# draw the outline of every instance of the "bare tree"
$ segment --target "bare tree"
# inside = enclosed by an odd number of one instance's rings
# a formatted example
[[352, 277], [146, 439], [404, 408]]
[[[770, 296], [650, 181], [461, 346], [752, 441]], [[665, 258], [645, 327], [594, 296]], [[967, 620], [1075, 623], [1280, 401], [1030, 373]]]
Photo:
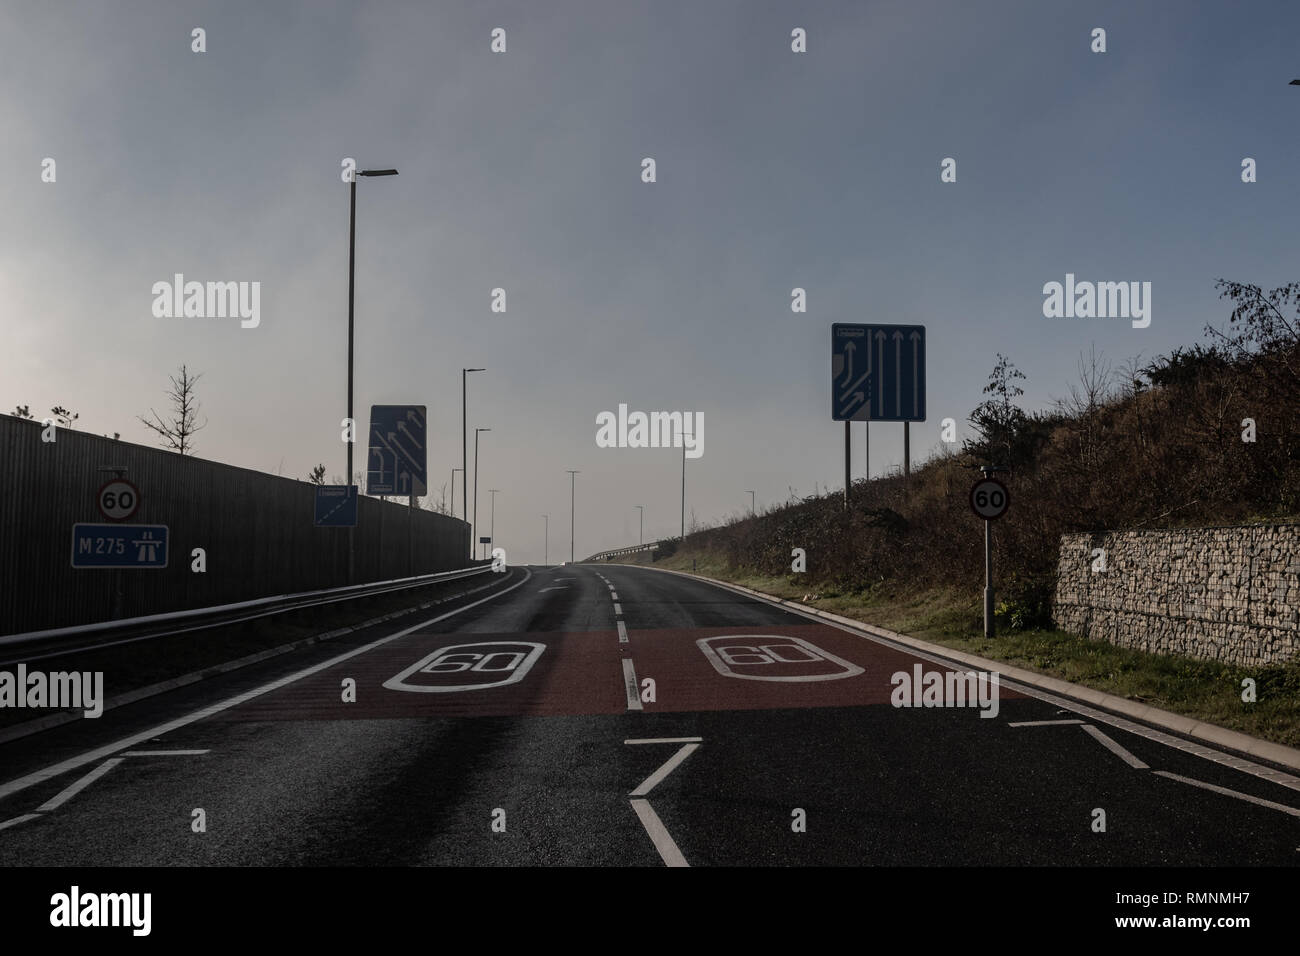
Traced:
[[57, 405], [50, 410], [55, 419], [57, 426], [61, 428], [71, 428], [73, 424], [79, 417], [79, 413], [75, 413], [61, 406]]
[[195, 394], [195, 386], [201, 374], [190, 374], [184, 363], [179, 369], [179, 378], [170, 375], [171, 387], [167, 394], [172, 405], [171, 416], [166, 421], [151, 408], [152, 421], [142, 416], [137, 416], [140, 421], [165, 439], [166, 445], [175, 450], [181, 455], [192, 454], [194, 445], [194, 434], [207, 425], [207, 419], [201, 425], [198, 421], [199, 403]]
[[323, 485], [326, 468], [321, 462], [311, 470], [308, 480], [312, 483], [318, 485]]

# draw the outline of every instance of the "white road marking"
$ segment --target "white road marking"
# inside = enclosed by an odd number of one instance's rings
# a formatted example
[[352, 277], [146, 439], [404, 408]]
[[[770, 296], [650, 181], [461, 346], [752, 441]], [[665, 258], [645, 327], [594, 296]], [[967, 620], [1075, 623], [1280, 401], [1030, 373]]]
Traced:
[[[1300, 792], [1300, 777], [1210, 748], [1060, 696], [1031, 685], [1021, 683], [1003, 677], [1001, 687], [1052, 704], [1059, 710], [1077, 713], [1096, 721], [1121, 729], [1180, 751]], [[785, 603], [746, 593], [724, 583], [683, 573], [683, 576], [746, 597], [755, 602], [779, 608], [806, 619], [822, 623], [858, 637], [949, 668], [967, 666], [914, 646], [876, 634], [867, 629], [870, 625], [851, 626]], [[659, 573], [676, 574], [666, 569], [647, 569]]]
[[668, 760], [630, 794], [631, 797], [647, 797], [651, 790], [684, 761], [688, 757], [702, 745], [694, 742], [684, 745]]
[[639, 693], [639, 688], [632, 660], [625, 657], [622, 662], [628, 710], [643, 710], [642, 704]]
[[416, 631], [456, 615], [488, 601], [494, 600], [526, 583], [533, 575], [526, 567], [521, 581], [474, 602], [337, 656], [326, 661], [173, 720], [71, 758], [0, 785], [0, 799], [122, 750], [164, 735], [315, 674]]
[[1050, 726], [1053, 725], [1083, 725], [1084, 721], [1076, 719], [1028, 721], [1020, 722], [1010, 722], [1007, 726], [1016, 727]]
[[616, 621], [620, 643], [628, 643], [628, 633], [624, 621], [620, 619]]
[[540, 589], [538, 593], [545, 593], [549, 591], [562, 590], [567, 589], [567, 586], [558, 586], [556, 587], [548, 587]]
[[123, 762], [123, 758], [118, 757], [109, 759], [62, 791], [44, 804], [37, 808], [38, 812], [44, 813], [56, 809], [116, 766]]
[[1293, 816], [1300, 817], [1300, 809], [1295, 808], [1212, 784], [1186, 777], [1166, 771], [1152, 771], [1157, 775], [1193, 786], [1240, 799], [1262, 806], [1278, 810]]
[[129, 751], [122, 754], [123, 757], [145, 757], [168, 756], [177, 756], [200, 755], [207, 754], [211, 750], [169, 750], [165, 751]]
[[[546, 645], [536, 642], [499, 640], [443, 646], [409, 666], [397, 675], [384, 682], [382, 686], [387, 690], [423, 693], [442, 693], [463, 692], [505, 686], [521, 681], [544, 652]], [[508, 670], [508, 676], [501, 680], [452, 685], [429, 685], [406, 682], [414, 673], [457, 673], [473, 670], [469, 661], [447, 661], [448, 657], [467, 657], [474, 657], [473, 667], [484, 665], [494, 656], [509, 656], [517, 659]], [[462, 648], [497, 647], [497, 652], [486, 654], [462, 650]], [[488, 668], [486, 673], [506, 673], [502, 668]], [[448, 666], [460, 669], [452, 671], [437, 670]], [[524, 652], [505, 649], [528, 648]]]
[[656, 849], [666, 865], [670, 867], [690, 867], [684, 857], [648, 801], [641, 799], [634, 799], [630, 802]]
[[[719, 674], [738, 679], [783, 682], [816, 682], [854, 677], [865, 673], [863, 668], [826, 651], [800, 638], [779, 635], [737, 634], [696, 639], [696, 644]], [[765, 658], [759, 665], [746, 661], [736, 666], [760, 666], [773, 663], [823, 665], [829, 661], [843, 669], [838, 673], [821, 673], [777, 676], [736, 672], [713, 646], [713, 642], [730, 642], [737, 640], [752, 640], [756, 644], [723, 646], [722, 654], [739, 649], [747, 655]], [[783, 658], [773, 649], [796, 646], [804, 653], [813, 656], [794, 660]], [[768, 645], [759, 645], [757, 641], [768, 641]]]
[[40, 817], [43, 814], [37, 813], [29, 813], [0, 823], [0, 831]]
[[702, 742], [702, 737], [677, 737], [675, 738], [658, 738], [636, 739], [629, 739], [624, 741], [624, 745], [660, 744], [658, 743], [697, 743]]
[[1088, 733], [1109, 750], [1114, 753], [1135, 769], [1149, 769], [1149, 766], [1134, 755], [1113, 739], [1095, 727], [1089, 724], [1083, 724], [1082, 729]]
[[614, 613], [619, 616], [623, 615], [621, 604], [616, 600], [613, 605], [614, 609]]

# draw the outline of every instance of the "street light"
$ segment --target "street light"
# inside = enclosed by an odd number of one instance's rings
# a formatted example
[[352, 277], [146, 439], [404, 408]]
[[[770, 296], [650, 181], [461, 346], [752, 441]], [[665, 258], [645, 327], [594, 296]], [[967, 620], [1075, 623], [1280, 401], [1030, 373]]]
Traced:
[[545, 520], [544, 527], [544, 566], [549, 564], [548, 558], [549, 524], [549, 514], [544, 514], [543, 516]]
[[[354, 372], [354, 309], [356, 176], [382, 176], [397, 175], [398, 171], [394, 169], [355, 171], [350, 181], [349, 256], [348, 321], [348, 374], [347, 397], [347, 421], [351, 427], [347, 444], [347, 466], [345, 482], [350, 487], [353, 482], [353, 445], [355, 441], [355, 424], [353, 414]], [[348, 571], [348, 582], [353, 582], [355, 572], [354, 549], [354, 528], [349, 528]]]
[[685, 540], [685, 522], [686, 500], [686, 438], [692, 437], [692, 433], [685, 433], [684, 431], [683, 436], [682, 477], [681, 522], [681, 537], [683, 545]]
[[488, 489], [491, 496], [491, 519], [489, 536], [490, 540], [489, 544], [495, 549], [494, 519], [495, 505], [495, 494], [498, 493], [498, 489]]
[[640, 505], [635, 505], [640, 511], [640, 525], [639, 544], [643, 545], [644, 515], [644, 506]]
[[754, 516], [756, 512], [755, 507], [755, 492], [752, 490], [748, 490], [748, 492], [751, 496], [751, 516]]
[[[475, 428], [475, 457], [473, 521], [471, 527], [471, 538], [477, 535], [478, 530], [477, 523], [477, 485], [479, 453], [479, 433], [492, 430], [489, 428]], [[471, 560], [474, 556], [474, 543], [472, 539], [471, 544]]]
[[581, 472], [575, 470], [567, 470], [571, 477], [571, 550], [570, 563], [574, 563], [574, 529], [575, 525], [574, 518], [574, 504], [576, 500], [576, 474]]
[[[477, 372], [486, 370], [481, 368], [462, 368], [462, 440], [463, 462], [462, 470], [463, 488], [462, 517], [468, 517], [468, 490], [464, 482], [468, 473], [467, 468], [468, 463], [467, 458], [466, 387], [467, 373], [472, 372]], [[474, 552], [474, 544], [471, 539], [470, 557], [472, 560]]]

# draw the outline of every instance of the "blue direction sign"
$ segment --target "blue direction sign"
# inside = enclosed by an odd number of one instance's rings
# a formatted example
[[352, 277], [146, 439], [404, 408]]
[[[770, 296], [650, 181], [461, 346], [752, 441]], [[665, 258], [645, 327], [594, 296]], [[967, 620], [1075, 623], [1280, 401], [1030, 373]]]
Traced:
[[168, 559], [168, 527], [160, 525], [101, 524], [74, 523], [72, 539], [72, 567], [80, 568], [166, 568]]
[[925, 421], [925, 327], [913, 325], [870, 325], [837, 323], [832, 325], [832, 418], [838, 421]]
[[324, 527], [352, 527], [357, 525], [357, 485], [320, 485], [316, 490], [314, 516], [314, 525]]
[[426, 405], [384, 406], [376, 405], [371, 407], [367, 488], [367, 494], [425, 495], [427, 480], [426, 425]]

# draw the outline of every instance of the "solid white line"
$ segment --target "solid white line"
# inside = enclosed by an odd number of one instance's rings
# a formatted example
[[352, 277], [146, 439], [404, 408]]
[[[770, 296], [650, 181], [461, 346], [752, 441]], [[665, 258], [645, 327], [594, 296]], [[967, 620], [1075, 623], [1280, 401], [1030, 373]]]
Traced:
[[701, 743], [687, 743], [682, 747], [666, 762], [631, 793], [630, 797], [643, 797], [648, 795], [651, 790], [687, 758], [692, 753], [700, 747]]
[[29, 813], [0, 823], [0, 831], [40, 817], [41, 813]]
[[169, 756], [177, 756], [200, 755], [210, 753], [210, 750], [168, 750], [164, 751], [129, 751], [122, 754], [123, 757], [146, 757]]
[[639, 693], [639, 688], [632, 660], [626, 657], [622, 661], [628, 710], [643, 710], [642, 704]]
[[623, 615], [621, 604], [616, 600], [613, 605], [614, 613], [619, 616]]
[[199, 721], [310, 676], [425, 627], [429, 626], [499, 597], [525, 584], [531, 576], [531, 572], [524, 567], [525, 575], [520, 582], [477, 601], [387, 636], [298, 672], [170, 721], [0, 785], [0, 799], [92, 762]]
[[1300, 817], [1300, 809], [1295, 808], [1212, 784], [1185, 777], [1166, 771], [1154, 771], [1152, 773], [1177, 781], [1221, 794], [1234, 797], [1262, 806], [1278, 810], [1296, 817]]
[[46, 812], [54, 810], [108, 772], [114, 767], [123, 762], [121, 757], [109, 759], [62, 791], [44, 804], [37, 808], [37, 812]]
[[1088, 733], [1109, 750], [1114, 753], [1135, 769], [1148, 769], [1150, 767], [1110, 737], [1092, 725], [1083, 724], [1082, 729]]
[[620, 619], [616, 621], [618, 633], [620, 643], [628, 643], [628, 633], [624, 621]]
[[637, 739], [629, 739], [624, 741], [624, 745], [658, 744], [661, 743], [681, 743], [702, 742], [702, 737], [676, 737], [674, 738], [659, 738]]
[[1084, 721], [1076, 719], [1065, 719], [1061, 720], [1048, 720], [1038, 721], [1010, 722], [1007, 726], [1016, 727], [1048, 726], [1055, 725], [1079, 725], [1084, 724]]
[[666, 865], [670, 867], [690, 867], [684, 857], [659, 818], [645, 799], [634, 799], [630, 802], [656, 849]]

